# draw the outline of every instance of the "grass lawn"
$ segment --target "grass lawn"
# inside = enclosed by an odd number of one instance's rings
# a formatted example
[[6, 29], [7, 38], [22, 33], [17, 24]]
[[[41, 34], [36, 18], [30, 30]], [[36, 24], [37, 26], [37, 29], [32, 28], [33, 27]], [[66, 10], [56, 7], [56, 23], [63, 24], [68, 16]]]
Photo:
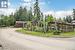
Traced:
[[46, 37], [59, 37], [64, 38], [75, 37], [75, 32], [62, 33], [59, 35], [53, 35], [53, 33], [48, 33], [38, 32], [30, 31], [23, 29], [19, 29], [21, 30], [16, 30], [16, 31], [21, 33], [26, 34], [37, 36]]

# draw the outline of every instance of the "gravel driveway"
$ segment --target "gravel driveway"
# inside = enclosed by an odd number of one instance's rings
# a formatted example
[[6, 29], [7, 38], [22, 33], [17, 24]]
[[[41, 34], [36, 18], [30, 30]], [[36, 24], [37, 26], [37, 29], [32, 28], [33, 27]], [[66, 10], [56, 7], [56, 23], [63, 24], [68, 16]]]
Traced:
[[4, 47], [0, 48], [0, 50], [75, 50], [75, 38], [65, 38], [67, 39], [61, 38], [63, 39], [59, 38], [49, 38], [39, 37], [28, 35], [21, 34], [17, 32], [15, 32], [16, 29], [20, 29], [18, 28], [4, 28], [0, 29], [0, 44]]

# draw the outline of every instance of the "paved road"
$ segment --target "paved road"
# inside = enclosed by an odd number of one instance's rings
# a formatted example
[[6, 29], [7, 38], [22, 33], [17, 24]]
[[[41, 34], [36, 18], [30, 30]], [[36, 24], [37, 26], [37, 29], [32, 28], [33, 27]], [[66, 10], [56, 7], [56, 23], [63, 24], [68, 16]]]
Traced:
[[4, 48], [0, 48], [0, 50], [75, 50], [75, 38], [65, 38], [67, 39], [61, 38], [63, 39], [57, 38], [45, 38], [39, 37], [28, 35], [21, 34], [17, 32], [14, 31], [18, 28], [4, 28], [6, 29], [2, 28], [4, 29], [0, 29], [0, 43], [3, 47]]

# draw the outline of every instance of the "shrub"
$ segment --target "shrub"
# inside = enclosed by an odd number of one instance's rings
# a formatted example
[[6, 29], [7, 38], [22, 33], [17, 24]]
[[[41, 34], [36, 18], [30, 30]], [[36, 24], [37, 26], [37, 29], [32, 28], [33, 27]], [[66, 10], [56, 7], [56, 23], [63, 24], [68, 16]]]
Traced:
[[35, 31], [38, 32], [43, 32], [43, 28], [40, 27], [36, 27]]
[[61, 31], [57, 30], [56, 30], [52, 33], [55, 35], [60, 35]]

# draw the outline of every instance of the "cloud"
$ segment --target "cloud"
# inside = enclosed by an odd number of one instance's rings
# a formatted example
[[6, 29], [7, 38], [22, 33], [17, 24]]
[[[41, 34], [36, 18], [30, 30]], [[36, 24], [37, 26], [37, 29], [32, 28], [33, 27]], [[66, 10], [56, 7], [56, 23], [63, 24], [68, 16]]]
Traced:
[[[48, 15], [49, 14], [51, 15], [51, 14], [55, 17], [57, 18], [64, 17], [69, 15], [72, 15], [72, 10], [66, 10], [66, 11], [65, 10], [56, 11], [54, 12], [52, 9], [51, 11], [44, 12], [44, 15]], [[12, 6], [10, 2], [8, 2], [8, 4], [10, 8], [7, 8], [7, 9], [0, 9], [0, 14], [9, 15], [11, 14], [11, 12], [15, 12], [16, 9], [13, 8], [11, 8]], [[27, 6], [29, 8], [30, 6], [33, 6], [33, 5], [31, 5], [31, 1], [32, 1], [32, 4], [36, 3], [34, 1], [31, 0], [21, 0], [24, 1], [23, 3], [20, 4], [24, 7], [24, 6]], [[44, 6], [46, 3], [45, 2], [39, 2], [39, 5], [40, 7]], [[43, 8], [43, 9], [45, 9]], [[49, 3], [50, 3], [50, 2]], [[17, 8], [18, 9], [18, 8]], [[44, 10], [45, 11], [45, 10]]]
[[[29, 8], [30, 6], [34, 6], [35, 1], [33, 0], [22, 0], [23, 2], [19, 4], [24, 7], [25, 6]], [[40, 2], [39, 0], [39, 5], [40, 7], [45, 5], [47, 3], [43, 2]]]
[[25, 2], [31, 2], [31, 0], [22, 0]]
[[29, 10], [29, 8], [31, 5], [32, 0], [21, 0], [22, 2], [21, 1], [20, 6], [25, 7], [26, 6]]
[[30, 7], [31, 4], [29, 3], [23, 3], [20, 5]]
[[13, 12], [14, 14], [15, 10], [16, 9], [10, 8], [3, 8], [5, 9], [0, 9], [0, 15], [3, 15], [1, 14], [5, 15], [9, 15]]
[[60, 18], [70, 15], [72, 15], [72, 11], [71, 10], [67, 10], [67, 11], [62, 10], [60, 11], [55, 11], [57, 12], [52, 11], [44, 12], [44, 15], [49, 15], [47, 14], [52, 15], [57, 18], [58, 18], [62, 17]]

